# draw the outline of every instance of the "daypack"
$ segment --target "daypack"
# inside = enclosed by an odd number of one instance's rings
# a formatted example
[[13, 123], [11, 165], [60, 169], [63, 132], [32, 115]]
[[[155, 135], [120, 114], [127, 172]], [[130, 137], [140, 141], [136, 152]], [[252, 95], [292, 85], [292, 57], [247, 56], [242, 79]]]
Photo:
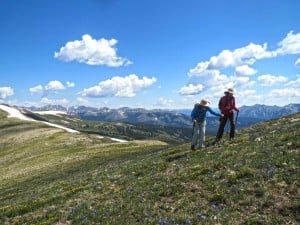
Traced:
[[206, 117], [206, 113], [207, 109], [206, 108], [202, 108], [202, 106], [198, 103], [197, 102], [194, 106], [194, 108], [191, 114], [192, 119], [197, 119], [200, 123], [200, 121], [202, 122], [205, 118]]
[[232, 111], [235, 105], [235, 98], [232, 96], [223, 96], [220, 100], [218, 105], [220, 110], [221, 110], [221, 112], [225, 114], [231, 113], [234, 111]]

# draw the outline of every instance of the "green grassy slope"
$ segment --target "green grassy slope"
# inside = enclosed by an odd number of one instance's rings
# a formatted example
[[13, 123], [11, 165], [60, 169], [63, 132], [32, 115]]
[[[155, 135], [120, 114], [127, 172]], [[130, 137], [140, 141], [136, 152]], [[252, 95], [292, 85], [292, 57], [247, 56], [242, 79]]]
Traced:
[[185, 142], [190, 139], [192, 131], [192, 122], [191, 124], [191, 128], [179, 128], [159, 126], [142, 124], [132, 124], [112, 122], [102, 122], [98, 121], [82, 120], [77, 117], [68, 115], [40, 115], [31, 113], [30, 116], [51, 122], [57, 124], [63, 125], [76, 130], [87, 133], [92, 133], [101, 135], [106, 136], [119, 138], [129, 140], [139, 140], [152, 139], [159, 140], [170, 143], [177, 143], [177, 144]]
[[190, 152], [188, 143], [175, 146], [171, 146], [159, 141], [134, 141], [126, 143], [115, 143], [107, 139], [99, 139], [92, 135], [67, 133], [57, 129], [12, 119], [6, 119], [4, 113], [0, 112], [0, 224], [175, 224], [296, 224], [300, 223], [299, 188], [299, 147], [300, 114], [266, 122], [240, 131], [235, 142], [224, 141], [221, 146], [211, 146], [202, 151]]

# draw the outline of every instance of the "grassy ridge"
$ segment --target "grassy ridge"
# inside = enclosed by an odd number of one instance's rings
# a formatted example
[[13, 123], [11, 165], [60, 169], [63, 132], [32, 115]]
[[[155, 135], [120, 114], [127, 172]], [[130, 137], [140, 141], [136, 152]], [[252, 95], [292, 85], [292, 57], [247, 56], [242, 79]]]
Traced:
[[[159, 141], [134, 141], [126, 143], [115, 143], [108, 139], [100, 139], [92, 135], [80, 134], [72, 134], [35, 124], [3, 118], [0, 110], [0, 125], [1, 129], [0, 152], [0, 223], [7, 224], [205, 224], [296, 224], [300, 223], [299, 188], [299, 142], [300, 114], [266, 122], [241, 131], [234, 142], [224, 141], [221, 146], [210, 146], [203, 151], [189, 152], [189, 143], [171, 146]], [[35, 136], [27, 139], [23, 131], [12, 135], [2, 136], [12, 123], [20, 123], [14, 127], [29, 127]], [[14, 137], [16, 142], [9, 141]], [[208, 138], [208, 143], [213, 141]], [[26, 138], [18, 142], [22, 138]]]

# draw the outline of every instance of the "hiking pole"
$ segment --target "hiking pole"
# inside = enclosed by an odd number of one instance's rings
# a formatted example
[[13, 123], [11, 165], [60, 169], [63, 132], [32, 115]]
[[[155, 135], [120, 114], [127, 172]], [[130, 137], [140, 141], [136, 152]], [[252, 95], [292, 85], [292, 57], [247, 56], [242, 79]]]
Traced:
[[193, 139], [194, 134], [195, 122], [193, 121], [192, 136]]
[[238, 110], [235, 118], [235, 126], [234, 124], [235, 132], [236, 132], [237, 123], [238, 119], [239, 112]]
[[239, 112], [238, 110], [236, 115], [235, 122], [236, 126], [237, 124]]

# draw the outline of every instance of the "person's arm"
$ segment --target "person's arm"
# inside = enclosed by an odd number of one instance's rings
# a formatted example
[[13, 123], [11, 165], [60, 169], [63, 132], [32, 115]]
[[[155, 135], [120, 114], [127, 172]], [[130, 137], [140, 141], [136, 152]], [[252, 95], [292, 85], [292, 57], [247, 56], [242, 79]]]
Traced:
[[207, 107], [208, 111], [212, 114], [216, 116], [221, 116], [221, 114], [217, 112], [215, 112], [209, 107]]

